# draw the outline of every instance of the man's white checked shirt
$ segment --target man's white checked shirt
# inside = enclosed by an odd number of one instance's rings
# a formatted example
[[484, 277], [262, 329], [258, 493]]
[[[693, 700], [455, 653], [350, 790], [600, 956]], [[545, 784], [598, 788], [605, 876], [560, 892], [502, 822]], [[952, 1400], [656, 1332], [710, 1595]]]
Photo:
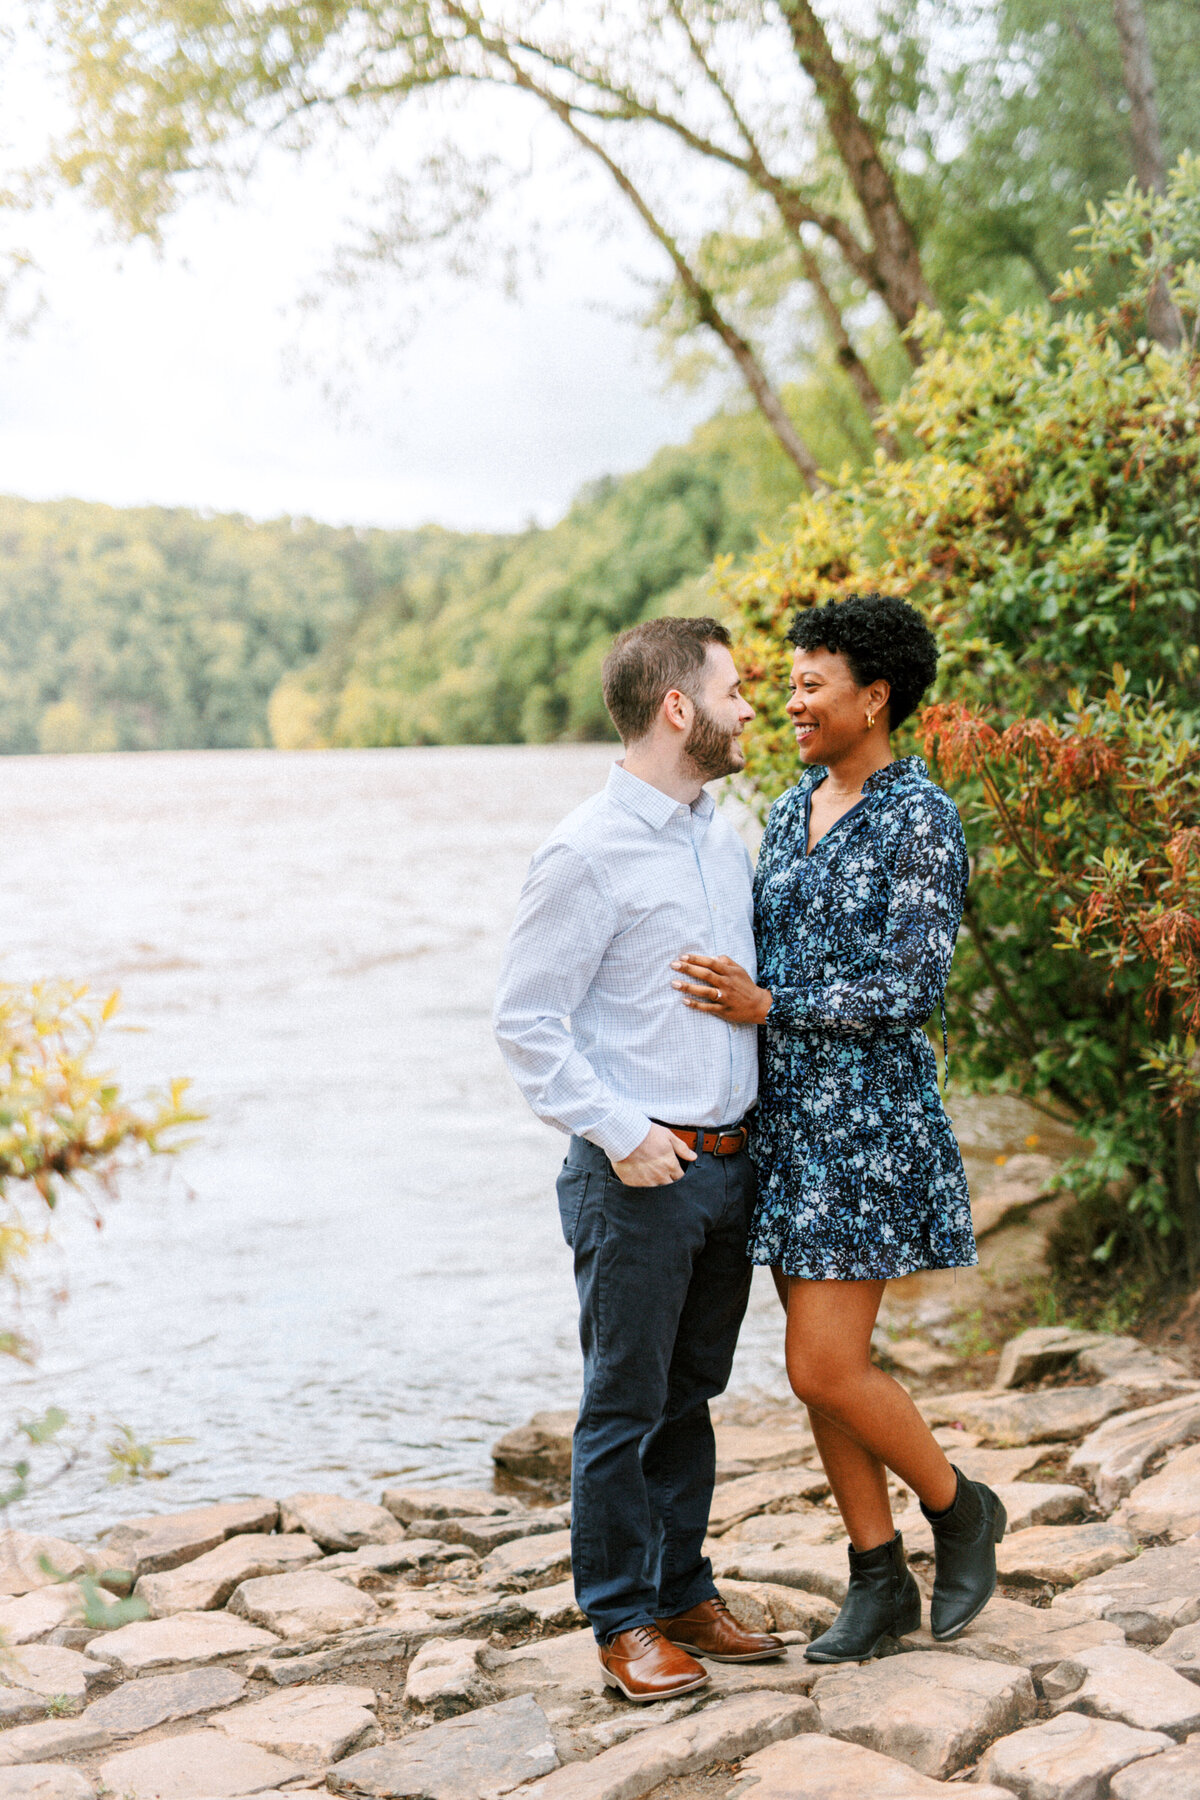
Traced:
[[687, 807], [614, 764], [605, 790], [572, 812], [533, 857], [505, 958], [495, 1007], [494, 1026], [504, 1059], [534, 1112], [545, 1122], [593, 1141], [615, 1161], [625, 1157], [646, 1137], [652, 1119], [683, 1125], [722, 1125], [740, 1120], [757, 1096], [757, 1032], [686, 1008], [674, 987], [671, 963], [683, 950], [729, 955], [755, 974], [751, 858], [707, 792]]

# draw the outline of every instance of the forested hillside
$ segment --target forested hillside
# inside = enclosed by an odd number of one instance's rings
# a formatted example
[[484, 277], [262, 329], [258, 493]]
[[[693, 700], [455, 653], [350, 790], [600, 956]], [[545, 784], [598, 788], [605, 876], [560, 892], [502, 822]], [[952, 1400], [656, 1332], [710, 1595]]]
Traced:
[[272, 735], [280, 746], [542, 741], [603, 736], [610, 730], [599, 693], [599, 663], [614, 633], [641, 618], [668, 611], [699, 611], [709, 604], [705, 575], [716, 555], [751, 550], [760, 530], [778, 519], [797, 492], [793, 473], [754, 414], [718, 417], [701, 428], [686, 447], [663, 449], [643, 471], [591, 485], [557, 525], [499, 540], [426, 533], [427, 554], [364, 607], [350, 630], [336, 631], [312, 665], [285, 679], [271, 702]]
[[334, 626], [348, 623], [394, 575], [394, 561], [403, 544], [382, 533], [358, 534], [291, 519], [266, 524], [159, 508], [123, 510], [71, 500], [42, 504], [3, 496], [0, 500], [0, 751], [9, 752], [219, 747], [268, 744], [266, 702], [282, 673], [316, 654]]
[[650, 612], [703, 605], [701, 578], [716, 554], [752, 548], [759, 527], [775, 524], [796, 490], [792, 472], [754, 415], [740, 413], [709, 421], [686, 447], [663, 450], [643, 472], [593, 484], [558, 525], [511, 535], [339, 529], [305, 520], [252, 521], [174, 509], [118, 509], [75, 501], [43, 503], [0, 497], [0, 752], [202, 748], [267, 745], [300, 746], [516, 741], [597, 735], [608, 729], [596, 689], [599, 657], [615, 630]]

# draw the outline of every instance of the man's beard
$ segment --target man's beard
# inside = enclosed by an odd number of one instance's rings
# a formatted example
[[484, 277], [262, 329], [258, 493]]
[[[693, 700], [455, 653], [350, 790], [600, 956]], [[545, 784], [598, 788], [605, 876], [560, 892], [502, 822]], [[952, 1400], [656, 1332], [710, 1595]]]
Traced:
[[736, 729], [722, 727], [699, 700], [694, 700], [695, 714], [692, 727], [683, 747], [683, 755], [691, 764], [694, 771], [705, 781], [719, 778], [740, 770], [745, 764], [738, 742]]

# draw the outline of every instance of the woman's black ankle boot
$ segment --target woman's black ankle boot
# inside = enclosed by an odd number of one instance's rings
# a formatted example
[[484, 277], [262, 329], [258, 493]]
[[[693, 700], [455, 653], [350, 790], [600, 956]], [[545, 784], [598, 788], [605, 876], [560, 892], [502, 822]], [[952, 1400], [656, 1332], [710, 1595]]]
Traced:
[[931, 1515], [922, 1502], [922, 1510], [932, 1527], [935, 1545], [935, 1581], [931, 1603], [931, 1633], [937, 1641], [946, 1641], [959, 1635], [979, 1614], [993, 1594], [997, 1579], [995, 1547], [1003, 1538], [1007, 1523], [1006, 1511], [998, 1496], [983, 1483], [971, 1481], [955, 1469], [958, 1485], [954, 1504], [943, 1514]]
[[920, 1628], [921, 1594], [907, 1565], [901, 1536], [898, 1532], [891, 1541], [864, 1552], [849, 1549], [850, 1579], [847, 1596], [833, 1625], [808, 1645], [805, 1652], [806, 1660], [823, 1663], [861, 1661], [873, 1656], [884, 1638], [897, 1638]]

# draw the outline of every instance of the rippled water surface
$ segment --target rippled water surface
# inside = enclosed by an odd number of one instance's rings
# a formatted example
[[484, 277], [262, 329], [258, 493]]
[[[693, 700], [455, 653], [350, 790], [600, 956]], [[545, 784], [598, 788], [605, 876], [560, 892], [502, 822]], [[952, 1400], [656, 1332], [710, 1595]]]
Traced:
[[[36, 1372], [4, 1370], [6, 1412], [59, 1402], [82, 1430], [77, 1464], [12, 1521], [94, 1527], [131, 1512], [307, 1487], [373, 1494], [383, 1479], [485, 1479], [494, 1436], [540, 1407], [572, 1404], [579, 1387], [572, 1286], [552, 1193], [564, 1141], [529, 1116], [493, 1049], [488, 1010], [500, 953], [529, 854], [561, 815], [603, 784], [612, 751], [583, 746], [308, 753], [241, 752], [0, 760], [0, 810], [5, 848], [0, 923], [6, 977], [69, 974], [124, 991], [126, 1032], [113, 1039], [113, 1060], [134, 1087], [187, 1073], [210, 1120], [179, 1162], [127, 1178], [101, 1232], [67, 1206], [26, 1305], [43, 1350]], [[761, 1272], [735, 1370], [734, 1389], [783, 1389], [779, 1312]], [[192, 1443], [159, 1451], [164, 1483], [105, 1488], [102, 1437], [121, 1421], [145, 1439], [186, 1434]], [[1026, 1124], [1002, 1111], [961, 1119], [965, 1145], [985, 1158]]]

